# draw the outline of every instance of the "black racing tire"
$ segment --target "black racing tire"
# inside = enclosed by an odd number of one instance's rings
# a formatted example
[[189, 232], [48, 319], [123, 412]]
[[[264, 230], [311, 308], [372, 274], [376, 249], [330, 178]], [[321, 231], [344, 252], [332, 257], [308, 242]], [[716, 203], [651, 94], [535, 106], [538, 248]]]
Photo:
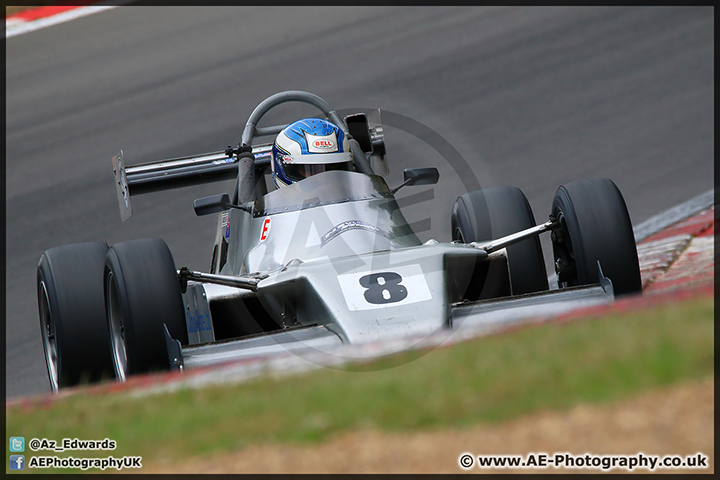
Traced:
[[615, 183], [609, 179], [593, 179], [575, 182], [560, 186], [557, 190], [552, 205], [552, 217], [560, 221], [560, 227], [551, 234], [555, 267], [558, 274], [558, 282], [561, 287], [599, 283], [598, 264], [599, 260], [604, 276], [611, 280], [615, 295], [619, 296], [623, 295], [641, 293], [642, 285], [635, 239], [629, 214], [623, 197]]
[[[493, 240], [532, 227], [536, 225], [533, 213], [527, 198], [519, 188], [506, 186], [489, 188], [467, 193], [458, 197], [453, 207], [451, 219], [452, 240], [467, 243]], [[513, 294], [515, 295], [548, 290], [548, 281], [539, 236], [535, 236], [507, 247], [507, 253]], [[492, 288], [491, 284], [483, 288]]]
[[108, 247], [104, 242], [89, 242], [55, 247], [44, 252], [39, 261], [37, 271], [37, 287], [40, 324], [51, 389], [55, 393], [61, 388], [73, 386], [83, 383], [94, 383], [114, 377], [108, 329], [106, 324], [102, 281], [104, 260]]
[[141, 239], [114, 244], [106, 254], [104, 272], [104, 289], [107, 320], [112, 348], [113, 365], [118, 379], [125, 381], [128, 376], [155, 371], [169, 370], [170, 366], [163, 325], [167, 324], [168, 330], [173, 339], [179, 340], [183, 346], [188, 344], [188, 338], [179, 279], [170, 250], [162, 239]]

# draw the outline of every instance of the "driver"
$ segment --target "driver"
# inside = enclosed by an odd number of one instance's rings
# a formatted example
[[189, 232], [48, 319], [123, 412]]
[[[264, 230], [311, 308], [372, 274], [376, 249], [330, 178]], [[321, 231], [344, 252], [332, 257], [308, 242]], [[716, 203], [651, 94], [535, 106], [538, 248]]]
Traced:
[[291, 123], [279, 133], [272, 147], [272, 171], [274, 183], [279, 189], [310, 176], [329, 170], [353, 171], [353, 157], [349, 147], [349, 142], [342, 130], [332, 123], [323, 119], [313, 118], [307, 118]]

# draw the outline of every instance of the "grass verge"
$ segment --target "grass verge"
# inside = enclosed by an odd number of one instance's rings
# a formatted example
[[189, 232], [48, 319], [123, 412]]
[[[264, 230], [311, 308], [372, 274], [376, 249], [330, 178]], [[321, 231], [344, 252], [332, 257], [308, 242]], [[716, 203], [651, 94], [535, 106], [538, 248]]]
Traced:
[[117, 449], [111, 452], [38, 453], [79, 457], [142, 455], [144, 461], [226, 453], [251, 445], [266, 443], [296, 443], [321, 441], [338, 432], [364, 428], [394, 431], [467, 427], [480, 422], [497, 422], [541, 411], [567, 409], [579, 403], [605, 403], [680, 380], [706, 377], [714, 372], [713, 298], [700, 299], [600, 318], [523, 329], [502, 335], [481, 338], [448, 348], [438, 348], [428, 353], [408, 352], [365, 365], [354, 365], [342, 370], [328, 369], [282, 379], [266, 378], [231, 386], [218, 386], [134, 399], [125, 394], [77, 395], [53, 402], [13, 407], [7, 410], [7, 436], [57, 439], [68, 438], [117, 440]]

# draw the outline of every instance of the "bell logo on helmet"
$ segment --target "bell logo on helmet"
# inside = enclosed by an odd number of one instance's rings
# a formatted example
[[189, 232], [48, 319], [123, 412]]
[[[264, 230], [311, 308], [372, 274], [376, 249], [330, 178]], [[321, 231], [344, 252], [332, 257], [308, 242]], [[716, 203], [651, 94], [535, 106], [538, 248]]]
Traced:
[[328, 140], [316, 140], [313, 144], [314, 147], [320, 149], [330, 149], [334, 148], [334, 143]]
[[337, 152], [338, 150], [337, 136], [334, 132], [328, 135], [314, 135], [306, 132], [305, 134], [308, 146], [308, 153], [324, 153]]

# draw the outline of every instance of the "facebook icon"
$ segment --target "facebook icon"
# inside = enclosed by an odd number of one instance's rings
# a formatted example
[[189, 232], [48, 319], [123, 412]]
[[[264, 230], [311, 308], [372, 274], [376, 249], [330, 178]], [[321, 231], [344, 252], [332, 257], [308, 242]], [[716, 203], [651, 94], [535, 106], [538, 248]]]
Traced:
[[9, 466], [11, 470], [24, 470], [25, 462], [24, 455], [11, 455], [10, 458], [10, 464]]

